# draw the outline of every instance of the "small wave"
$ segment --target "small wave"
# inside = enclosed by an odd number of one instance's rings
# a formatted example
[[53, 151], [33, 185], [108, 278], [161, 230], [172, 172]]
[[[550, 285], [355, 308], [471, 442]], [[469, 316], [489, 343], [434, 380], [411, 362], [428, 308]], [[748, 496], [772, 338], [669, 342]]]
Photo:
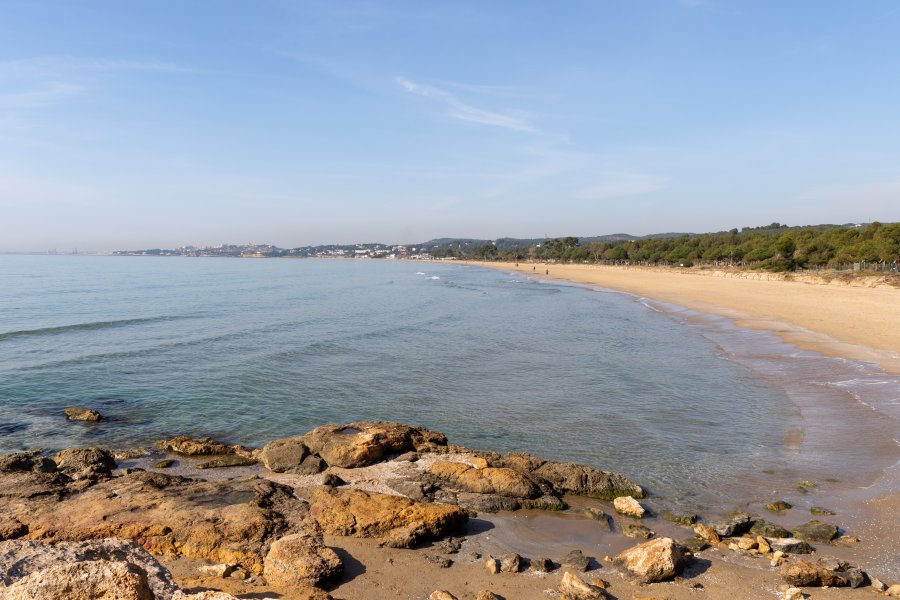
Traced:
[[184, 317], [161, 316], [161, 317], [138, 318], [106, 321], [100, 321], [42, 328], [13, 331], [0, 333], [0, 341], [13, 338], [38, 336], [59, 335], [74, 331], [86, 331], [120, 327], [155, 322], [176, 320]]
[[433, 280], [437, 280], [442, 279], [438, 276], [431, 276], [430, 279]]
[[414, 274], [424, 276], [426, 274], [423, 272], [419, 271]]

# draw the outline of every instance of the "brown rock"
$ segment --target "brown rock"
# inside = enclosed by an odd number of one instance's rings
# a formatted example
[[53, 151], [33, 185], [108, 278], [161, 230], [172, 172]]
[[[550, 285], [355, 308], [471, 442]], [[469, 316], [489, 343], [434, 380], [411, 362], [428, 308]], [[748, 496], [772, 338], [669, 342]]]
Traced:
[[781, 566], [781, 577], [788, 584], [801, 587], [814, 586], [845, 587], [849, 584], [848, 579], [840, 573], [806, 560], [796, 558], [785, 562]]
[[535, 572], [548, 573], [554, 570], [555, 566], [552, 560], [543, 556], [542, 558], [535, 558], [530, 560], [530, 569]]
[[304, 459], [311, 454], [309, 449], [300, 436], [272, 441], [263, 448], [260, 454], [260, 462], [268, 469], [275, 472], [295, 472], [302, 464]]
[[444, 435], [424, 428], [388, 422], [374, 422], [362, 421], [344, 425], [326, 425], [318, 427], [303, 435], [301, 439], [311, 452], [320, 455], [329, 465], [347, 468], [356, 468], [370, 465], [392, 454], [400, 454], [410, 451], [439, 451], [446, 448], [447, 439]]
[[116, 463], [111, 452], [102, 448], [91, 447], [93, 448], [72, 448], [60, 451], [54, 458], [59, 470], [76, 479], [84, 479], [100, 477], [107, 477], [112, 475], [112, 470], [116, 468]]
[[447, 591], [443, 590], [436, 590], [429, 595], [429, 600], [458, 600], [456, 596], [453, 595]]
[[715, 544], [719, 543], [721, 540], [716, 531], [711, 526], [701, 523], [696, 525], [695, 525], [693, 529], [696, 535], [702, 539], [710, 543]]
[[500, 562], [493, 557], [489, 556], [484, 560], [484, 565], [487, 571], [492, 574], [496, 574], [500, 572]]
[[4, 596], [18, 600], [46, 600], [50, 599], [83, 600], [107, 599], [112, 600], [153, 600], [153, 594], [149, 586], [146, 573], [136, 566], [126, 562], [87, 561], [71, 564], [59, 564], [31, 574], [19, 580], [7, 589]]
[[102, 418], [102, 414], [95, 410], [75, 407], [69, 407], [64, 409], [64, 411], [68, 420], [78, 421], [99, 422]]
[[6, 473], [21, 472], [51, 473], [57, 471], [57, 466], [55, 462], [45, 457], [40, 455], [40, 451], [26, 451], [0, 455], [0, 472]]
[[558, 494], [573, 494], [610, 500], [620, 496], [628, 495], [637, 498], [644, 498], [644, 492], [642, 488], [620, 473], [603, 471], [586, 466], [572, 463], [559, 463], [548, 460], [532, 473], [534, 477], [547, 481]]
[[22, 523], [14, 519], [0, 517], [0, 541], [11, 540], [22, 537], [28, 533], [28, 527]]
[[757, 547], [760, 553], [763, 554], [769, 553], [771, 551], [771, 547], [765, 538], [761, 536], [757, 536], [756, 540], [757, 542]]
[[475, 600], [501, 600], [501, 597], [492, 592], [488, 590], [482, 590], [478, 592]]
[[660, 538], [636, 546], [625, 551], [616, 556], [614, 560], [643, 582], [650, 583], [665, 580], [681, 574], [684, 567], [684, 560], [682, 551], [675, 541], [670, 538]]
[[589, 571], [591, 560], [583, 554], [581, 550], [572, 550], [561, 560], [562, 566], [581, 572]]
[[900, 598], [900, 584], [894, 584], [889, 587], [885, 592], [887, 596], [896, 598]]
[[603, 599], [608, 597], [604, 589], [586, 582], [569, 572], [566, 572], [563, 576], [558, 589], [563, 600], [590, 600]]
[[516, 553], [508, 553], [500, 558], [500, 568], [501, 572], [516, 573], [520, 571], [522, 564], [522, 557]]
[[318, 488], [314, 494], [310, 513], [328, 534], [349, 536], [378, 538], [383, 544], [393, 547], [411, 547], [422, 541], [441, 537], [456, 530], [468, 520], [467, 513], [457, 506], [437, 503], [425, 504], [401, 497], [342, 488]]
[[616, 511], [621, 514], [636, 518], [642, 518], [645, 513], [645, 509], [640, 504], [637, 500], [630, 496], [622, 496], [614, 499], [613, 504]]
[[294, 534], [282, 538], [272, 543], [264, 562], [264, 575], [268, 584], [278, 588], [289, 589], [299, 586], [309, 585], [316, 586], [334, 579], [342, 573], [343, 567], [341, 560], [333, 550], [324, 546], [320, 536], [307, 534]]
[[651, 539], [655, 534], [654, 532], [642, 524], [628, 523], [622, 529], [622, 533], [628, 537], [640, 539]]
[[156, 447], [160, 450], [188, 456], [204, 456], [230, 454], [234, 453], [233, 448], [226, 445], [209, 437], [198, 439], [193, 439], [186, 436], [177, 436], [169, 440], [160, 440], [155, 443]]
[[491, 468], [477, 469], [461, 462], [437, 461], [429, 468], [429, 473], [438, 478], [463, 491], [484, 494], [494, 494], [507, 497], [522, 498], [534, 498], [540, 495], [540, 490], [535, 484], [514, 470], [506, 468]]
[[235, 454], [230, 454], [228, 455], [218, 456], [206, 461], [197, 464], [196, 467], [199, 469], [224, 468], [228, 467], [245, 466], [253, 465], [257, 463], [255, 459], [237, 455]]

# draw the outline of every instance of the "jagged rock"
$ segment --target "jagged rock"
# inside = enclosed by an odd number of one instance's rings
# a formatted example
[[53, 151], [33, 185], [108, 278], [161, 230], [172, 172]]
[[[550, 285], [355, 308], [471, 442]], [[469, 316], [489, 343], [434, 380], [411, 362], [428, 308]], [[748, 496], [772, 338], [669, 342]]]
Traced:
[[513, 469], [488, 467], [479, 470], [461, 462], [436, 461], [429, 469], [429, 473], [440, 480], [448, 483], [455, 488], [463, 491], [484, 494], [492, 494], [516, 498], [537, 498], [540, 494], [540, 489], [531, 481]]
[[108, 477], [112, 475], [112, 471], [116, 468], [116, 463], [111, 452], [102, 448], [91, 447], [93, 448], [72, 448], [63, 450], [56, 454], [54, 460], [59, 470], [74, 479], [90, 479], [100, 477]]
[[499, 558], [501, 572], [516, 573], [520, 571], [522, 563], [522, 557], [516, 553], [509, 553]]
[[268, 584], [278, 588], [288, 589], [310, 585], [315, 586], [331, 581], [342, 573], [343, 565], [341, 560], [334, 551], [324, 545], [320, 536], [301, 533], [286, 536], [273, 542], [265, 558], [264, 565], [264, 575]]
[[206, 575], [215, 577], [224, 578], [229, 577], [232, 573], [234, 569], [233, 565], [221, 563], [220, 564], [206, 565], [200, 566], [198, 569], [199, 572]]
[[547, 481], [558, 494], [573, 494], [608, 500], [627, 495], [637, 498], [644, 498], [644, 490], [639, 486], [620, 473], [602, 471], [591, 467], [570, 463], [559, 463], [552, 461], [547, 461], [531, 473], [531, 479], [537, 478]]
[[783, 596], [783, 600], [804, 600], [806, 596], [803, 593], [800, 589], [795, 587], [791, 587], [784, 591]]
[[69, 407], [64, 409], [64, 411], [68, 420], [77, 421], [99, 422], [102, 418], [101, 413], [95, 410], [76, 407]]
[[612, 530], [612, 524], [613, 520], [611, 516], [607, 513], [598, 509], [592, 508], [584, 510], [584, 514], [590, 518], [596, 521], [607, 530]]
[[576, 571], [583, 572], [589, 570], [590, 566], [590, 558], [584, 556], [581, 550], [574, 550], [570, 552], [562, 559], [561, 564], [566, 567]]
[[144, 457], [150, 454], [150, 451], [145, 448], [130, 448], [132, 449], [116, 450], [113, 453], [114, 460], [119, 461], [132, 460]]
[[154, 443], [159, 450], [189, 456], [200, 456], [221, 455], [234, 453], [234, 449], [220, 442], [209, 437], [197, 439], [193, 439], [186, 436], [177, 436], [169, 440], [160, 440]]
[[500, 562], [495, 558], [491, 556], [485, 557], [485, 559], [483, 564], [488, 572], [492, 574], [496, 574], [500, 572]]
[[741, 535], [749, 531], [753, 523], [749, 515], [742, 513], [734, 513], [729, 520], [716, 522], [710, 525], [720, 537], [732, 537]]
[[708, 548], [710, 544], [706, 541], [697, 537], [683, 539], [679, 544], [688, 551], [694, 554]]
[[291, 488], [258, 478], [217, 482], [205, 482], [154, 472], [137, 472], [100, 483], [62, 502], [28, 507], [14, 517], [29, 526], [29, 537], [57, 541], [117, 537], [140, 540], [143, 547], [156, 554], [172, 554], [204, 559], [217, 563], [240, 564], [258, 573], [262, 571], [264, 552], [272, 541], [293, 527], [299, 527], [308, 510], [306, 503], [296, 498]]
[[435, 555], [430, 554], [426, 554], [424, 557], [426, 561], [436, 565], [440, 568], [449, 568], [453, 564], [452, 560], [446, 557]]
[[346, 481], [337, 475], [333, 473], [326, 473], [323, 478], [322, 485], [332, 487], [336, 487], [346, 485]]
[[303, 442], [302, 437], [295, 437], [275, 440], [265, 445], [260, 453], [260, 462], [268, 469], [275, 472], [296, 472], [302, 464], [304, 459], [311, 455], [308, 446]]
[[558, 588], [560, 595], [563, 600], [592, 600], [603, 599], [608, 597], [604, 589], [586, 582], [569, 572], [565, 572]]
[[153, 600], [153, 595], [148, 583], [146, 573], [135, 565], [125, 562], [85, 561], [71, 564], [58, 564], [24, 577], [5, 590], [4, 597], [20, 600], [46, 600], [51, 599], [82, 600], [93, 600], [99, 598], [108, 598], [116, 600]]
[[539, 558], [535, 558], [530, 560], [530, 569], [535, 572], [548, 573], [554, 570], [556, 567], [552, 560], [548, 558], [543, 557]]
[[641, 524], [627, 523], [622, 529], [622, 533], [628, 537], [640, 539], [650, 539], [655, 533], [645, 526]]
[[466, 522], [467, 516], [464, 510], [458, 506], [434, 503], [428, 504], [417, 502], [404, 497], [373, 493], [343, 488], [319, 488], [314, 494], [310, 513], [328, 534], [349, 536], [378, 538], [383, 544], [393, 547], [411, 547], [423, 541], [441, 537], [456, 530]]
[[51, 473], [56, 471], [57, 467], [56, 463], [47, 457], [41, 456], [40, 451], [26, 451], [0, 455], [0, 472], [10, 473], [13, 472], [24, 472]]
[[779, 501], [772, 502], [765, 505], [766, 509], [772, 512], [779, 513], [786, 511], [792, 508], [792, 504], [791, 504], [786, 501], [782, 500], [777, 500]]
[[826, 543], [838, 536], [838, 528], [833, 525], [816, 520], [812, 520], [793, 530], [793, 536], [799, 539], [810, 542], [819, 542]]
[[757, 519], [749, 530], [749, 534], [763, 536], [769, 538], [789, 538], [793, 536], [790, 531], [779, 525], [762, 519]]
[[759, 544], [755, 538], [744, 535], [736, 540], [735, 545], [741, 550], [746, 550], [758, 549]]
[[429, 595], [429, 600], [458, 600], [456, 596], [453, 595], [447, 591], [443, 590], [436, 590]]
[[794, 538], [775, 538], [775, 539], [766, 539], [773, 551], [778, 551], [789, 554], [808, 554], [812, 552], [812, 548], [807, 542]]
[[475, 600], [502, 600], [501, 597], [488, 590], [482, 590], [477, 593]]
[[719, 535], [713, 527], [706, 524], [701, 523], [696, 525], [695, 525], [693, 529], [696, 535], [705, 541], [714, 544], [721, 542]]
[[22, 537], [28, 533], [28, 526], [14, 519], [0, 517], [0, 541], [11, 540]]
[[218, 456], [214, 458], [197, 464], [196, 467], [200, 469], [221, 468], [253, 465], [257, 463], [255, 459], [233, 454]]
[[521, 499], [493, 494], [482, 494], [465, 492], [461, 492], [456, 495], [456, 503], [463, 508], [477, 512], [491, 513], [495, 513], [502, 510], [509, 511], [514, 511], [522, 508], [522, 503]]
[[177, 461], [173, 459], [164, 459], [154, 464], [154, 468], [163, 469], [171, 468]]
[[783, 580], [788, 584], [801, 587], [815, 586], [844, 587], [849, 586], [849, 577], [843, 572], [835, 571], [823, 566], [801, 559], [793, 559], [782, 563], [780, 572]]
[[367, 466], [376, 462], [391, 454], [401, 454], [411, 450], [418, 452], [445, 450], [447, 439], [443, 434], [419, 427], [387, 422], [374, 422], [362, 421], [346, 425], [332, 424], [318, 427], [303, 435], [301, 439], [311, 452], [320, 455], [328, 465], [346, 468], [355, 468]]
[[636, 518], [642, 518], [646, 511], [637, 500], [630, 496], [621, 496], [614, 499], [613, 504], [616, 511], [621, 514]]
[[[0, 588], [28, 580], [35, 584], [48, 578], [37, 575], [51, 573], [58, 577], [86, 577], [105, 590], [101, 570], [90, 568], [68, 571], [59, 568], [88, 563], [95, 565], [112, 564], [134, 566], [143, 576], [143, 582], [148, 586], [153, 598], [160, 600], [171, 600], [179, 592], [169, 572], [146, 551], [135, 542], [118, 539], [103, 539], [85, 542], [64, 542], [53, 544], [24, 540], [0, 542]], [[72, 598], [69, 594], [58, 594], [42, 587], [48, 593], [29, 597], [44, 600], [51, 598]], [[114, 580], [120, 575], [125, 579], [130, 579], [121, 568], [109, 576]], [[104, 596], [83, 596], [87, 598], [95, 598]], [[10, 598], [19, 598], [13, 593]], [[119, 598], [111, 594], [109, 598]]]
[[684, 568], [684, 559], [682, 550], [675, 541], [670, 538], [660, 538], [639, 545], [624, 551], [614, 558], [615, 562], [622, 565], [627, 571], [645, 583], [650, 583], [665, 580], [681, 574]]
[[671, 522], [687, 526], [692, 526], [698, 518], [696, 514], [692, 513], [671, 511], [669, 510], [665, 510], [661, 512], [661, 517], [666, 520]]
[[762, 536], [757, 536], [756, 538], [757, 544], [757, 548], [761, 554], [766, 554], [771, 551], [771, 546], [767, 540]]
[[564, 511], [567, 507], [566, 503], [559, 497], [551, 495], [544, 495], [537, 498], [531, 499], [519, 499], [520, 508], [525, 509], [529, 509], [555, 511]]

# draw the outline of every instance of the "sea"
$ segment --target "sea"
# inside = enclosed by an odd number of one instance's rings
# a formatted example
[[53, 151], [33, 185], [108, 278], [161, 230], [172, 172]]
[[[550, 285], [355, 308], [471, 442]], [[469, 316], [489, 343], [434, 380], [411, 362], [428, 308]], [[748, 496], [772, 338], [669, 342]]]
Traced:
[[[484, 450], [516, 451], [623, 472], [668, 503], [700, 510], [712, 506], [742, 506], [794, 490], [798, 479], [838, 483], [846, 489], [869, 489], [897, 469], [900, 380], [871, 365], [801, 351], [768, 332], [740, 329], [725, 319], [605, 289], [543, 281], [495, 269], [441, 262], [362, 260], [0, 255], [0, 452], [99, 445], [117, 449], [152, 446], [154, 440], [179, 435], [210, 437], [257, 447], [273, 439], [301, 434], [322, 423], [383, 419], [421, 425], [446, 433], [453, 443]], [[99, 423], [68, 422], [62, 410], [70, 405], [97, 409], [106, 417]]]

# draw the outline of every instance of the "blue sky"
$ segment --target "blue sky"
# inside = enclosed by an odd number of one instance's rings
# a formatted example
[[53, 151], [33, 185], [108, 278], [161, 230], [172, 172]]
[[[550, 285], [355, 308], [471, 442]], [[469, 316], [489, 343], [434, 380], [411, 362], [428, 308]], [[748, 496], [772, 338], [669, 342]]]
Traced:
[[413, 242], [441, 236], [516, 237], [720, 230], [779, 221], [794, 224], [900, 219], [900, 2], [661, 0], [558, 2], [163, 1], [95, 2], [0, 0], [0, 250], [109, 249], [252, 241], [288, 246], [355, 241]]

